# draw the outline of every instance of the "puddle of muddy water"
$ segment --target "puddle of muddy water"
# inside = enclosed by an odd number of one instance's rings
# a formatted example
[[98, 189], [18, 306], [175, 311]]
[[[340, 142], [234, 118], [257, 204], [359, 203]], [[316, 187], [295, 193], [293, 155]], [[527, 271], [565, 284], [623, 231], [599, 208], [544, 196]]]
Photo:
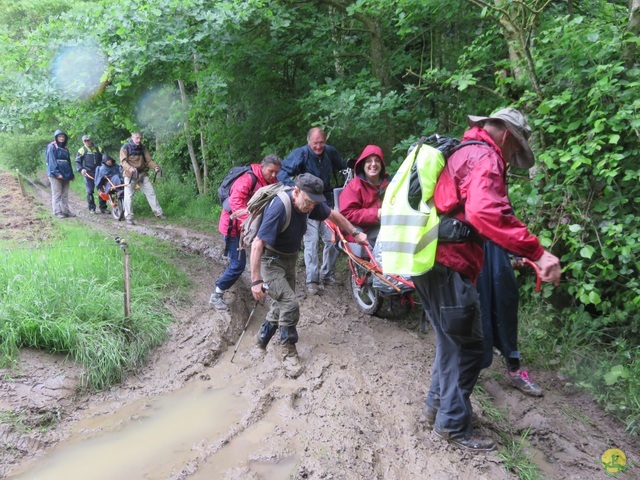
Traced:
[[542, 451], [532, 446], [530, 442], [526, 441], [525, 443], [525, 447], [523, 451], [544, 477], [545, 478], [550, 478], [554, 477], [558, 473], [557, 468], [545, 455]]
[[208, 389], [201, 384], [169, 395], [152, 398], [124, 407], [113, 413], [87, 419], [79, 422], [76, 439], [59, 444], [51, 453], [35, 463], [26, 466], [9, 478], [47, 480], [71, 480], [131, 478], [149, 479], [166, 478], [195, 456], [192, 446], [205, 440], [209, 443], [226, 434], [232, 426], [241, 419], [246, 405], [231, 387]]
[[224, 478], [224, 473], [230, 469], [239, 465], [238, 459], [245, 459], [243, 463], [262, 478], [272, 480], [286, 480], [291, 479], [296, 467], [297, 460], [295, 454], [284, 458], [273, 456], [272, 458], [256, 460], [262, 456], [258, 453], [265, 450], [265, 444], [269, 444], [269, 436], [273, 435], [274, 423], [266, 418], [245, 431], [235, 438], [222, 450], [211, 456], [204, 464], [199, 466], [197, 473], [190, 478], [194, 480], [208, 480], [216, 478]]

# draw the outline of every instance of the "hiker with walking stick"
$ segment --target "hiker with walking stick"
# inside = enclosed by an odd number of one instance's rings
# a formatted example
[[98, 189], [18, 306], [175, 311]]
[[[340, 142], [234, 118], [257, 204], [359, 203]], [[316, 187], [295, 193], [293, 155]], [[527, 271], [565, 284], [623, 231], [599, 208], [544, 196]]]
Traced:
[[[254, 314], [255, 310], [260, 302], [260, 300], [256, 300], [254, 305], [250, 313], [241, 335], [237, 342], [232, 356], [230, 362], [233, 363], [233, 360], [239, 348], [239, 346], [246, 332]], [[262, 288], [264, 292], [268, 291], [268, 285], [263, 283]]]
[[[250, 259], [252, 294], [256, 300], [261, 300], [268, 294], [272, 300], [270, 309], [258, 334], [257, 341], [258, 347], [264, 350], [278, 329], [280, 333], [278, 342], [286, 376], [295, 378], [302, 373], [303, 368], [299, 361], [296, 346], [298, 335], [296, 328], [299, 318], [299, 304], [295, 291], [296, 261], [301, 242], [307, 227], [307, 218], [322, 221], [329, 219], [345, 231], [354, 234], [356, 229], [343, 215], [327, 206], [324, 194], [324, 184], [317, 176], [306, 173], [296, 177], [295, 188], [286, 191], [286, 197], [276, 196], [264, 211], [262, 222], [252, 245]], [[368, 245], [366, 233], [360, 232], [353, 236], [360, 245]], [[290, 221], [287, 227], [283, 229], [287, 221], [287, 209], [283, 201], [290, 201]], [[266, 282], [269, 286], [268, 292], [264, 292], [262, 287]]]

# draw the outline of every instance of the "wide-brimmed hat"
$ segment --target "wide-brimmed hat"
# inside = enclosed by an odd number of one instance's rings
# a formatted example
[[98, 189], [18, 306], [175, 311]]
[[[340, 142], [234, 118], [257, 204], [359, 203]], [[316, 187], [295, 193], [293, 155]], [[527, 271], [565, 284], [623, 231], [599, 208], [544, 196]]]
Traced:
[[302, 191], [306, 193], [313, 202], [318, 203], [327, 202], [326, 198], [323, 193], [324, 191], [324, 183], [320, 178], [308, 173], [304, 173], [297, 176], [295, 180], [295, 185]]
[[82, 141], [84, 141], [91, 140], [91, 136], [87, 134], [86, 134], [82, 136]]
[[531, 168], [535, 160], [533, 153], [528, 143], [528, 140], [531, 134], [531, 129], [526, 119], [522, 113], [515, 109], [511, 108], [505, 108], [497, 111], [488, 117], [476, 116], [468, 115], [468, 123], [471, 127], [482, 124], [488, 120], [498, 120], [503, 122], [521, 145], [523, 149], [515, 154], [509, 161], [515, 166], [523, 168]]

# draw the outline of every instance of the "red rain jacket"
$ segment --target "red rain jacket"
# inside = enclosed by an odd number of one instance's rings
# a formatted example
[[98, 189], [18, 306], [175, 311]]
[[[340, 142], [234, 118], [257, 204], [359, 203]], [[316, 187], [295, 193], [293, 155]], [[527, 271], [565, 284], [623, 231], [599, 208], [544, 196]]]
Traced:
[[[229, 197], [229, 202], [232, 212], [247, 208], [247, 204], [255, 191], [262, 187], [268, 185], [261, 172], [262, 166], [259, 164], [251, 164], [251, 169], [257, 180], [253, 189], [252, 188], [254, 177], [248, 172], [240, 176], [231, 186]], [[231, 221], [230, 217], [230, 213], [223, 209], [219, 221], [219, 232], [225, 236], [229, 234], [228, 228]], [[237, 237], [240, 235], [240, 227], [243, 221], [248, 217], [246, 213], [233, 221], [230, 235]], [[274, 178], [273, 183], [277, 183], [277, 178]]]
[[[489, 145], [474, 144], [461, 148], [448, 158], [446, 166], [438, 180], [434, 195], [434, 200], [437, 210], [442, 213], [450, 214], [470, 225], [484, 238], [489, 239], [512, 253], [535, 261], [541, 257], [544, 250], [539, 241], [513, 213], [507, 193], [506, 176], [507, 164], [500, 149], [483, 128], [474, 127], [465, 132], [462, 141], [477, 140], [484, 142]], [[469, 241], [461, 243], [438, 243], [436, 261], [466, 276], [475, 282], [483, 264], [483, 248], [475, 242]]]
[[[386, 170], [383, 153], [379, 146], [369, 145], [363, 150], [354, 167], [355, 175], [354, 179], [348, 183], [342, 192], [339, 199], [340, 207], [340, 213], [345, 217], [353, 224], [360, 227], [366, 232], [369, 227], [379, 225], [378, 210], [381, 208], [382, 202], [380, 191], [384, 192], [389, 183], [389, 179]], [[382, 160], [382, 167], [380, 175], [381, 181], [379, 185], [374, 185], [367, 181], [363, 171], [364, 167], [364, 159], [371, 155], [376, 155]]]

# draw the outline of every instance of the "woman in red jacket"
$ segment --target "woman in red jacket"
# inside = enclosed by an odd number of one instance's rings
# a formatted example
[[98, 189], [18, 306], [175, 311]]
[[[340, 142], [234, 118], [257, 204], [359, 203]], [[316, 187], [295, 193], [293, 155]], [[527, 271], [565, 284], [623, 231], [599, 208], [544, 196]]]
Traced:
[[355, 175], [353, 180], [346, 185], [339, 197], [340, 211], [351, 223], [360, 228], [367, 234], [370, 244], [374, 245], [380, 228], [381, 208], [384, 193], [389, 183], [389, 176], [386, 171], [382, 149], [375, 145], [367, 145], [359, 157], [354, 167]]

